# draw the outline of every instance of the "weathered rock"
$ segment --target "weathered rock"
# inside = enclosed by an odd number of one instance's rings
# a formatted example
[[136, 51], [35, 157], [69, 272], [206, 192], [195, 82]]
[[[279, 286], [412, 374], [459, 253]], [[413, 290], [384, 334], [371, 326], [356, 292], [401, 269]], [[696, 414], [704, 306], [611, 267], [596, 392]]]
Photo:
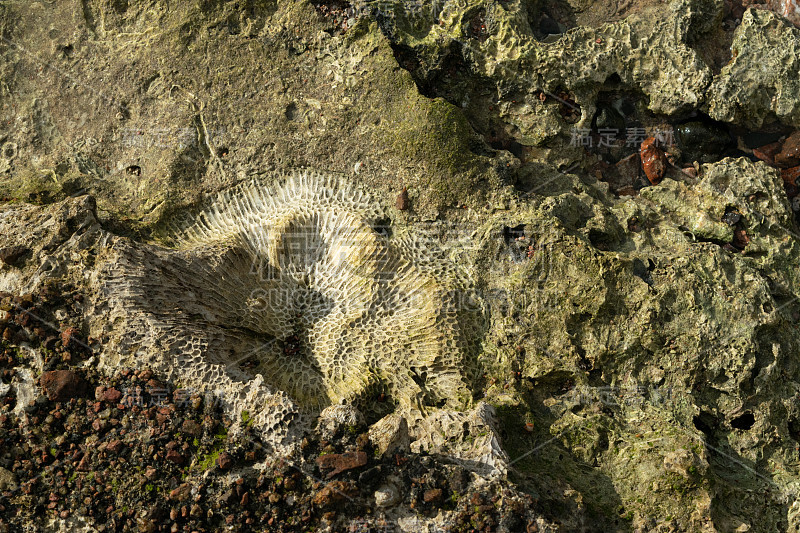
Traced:
[[407, 421], [402, 415], [396, 414], [390, 414], [380, 420], [371, 426], [368, 433], [370, 441], [376, 449], [377, 453], [382, 456], [399, 452], [405, 452], [409, 450], [410, 442], [409, 430]]
[[[563, 530], [580, 530], [589, 520], [598, 530], [639, 529], [772, 531], [798, 528], [800, 513], [786, 503], [796, 490], [797, 386], [798, 246], [790, 196], [794, 175], [739, 159], [704, 165], [693, 179], [679, 171], [637, 194], [632, 185], [610, 186], [586, 175], [583, 146], [567, 146], [574, 129], [589, 128], [593, 116], [612, 129], [626, 128], [682, 121], [706, 101], [713, 118], [779, 133], [796, 122], [797, 38], [792, 27], [774, 14], [747, 12], [729, 47], [733, 21], [718, 0], [570, 2], [570, 14], [553, 9], [557, 2], [428, 3], [413, 12], [402, 4], [352, 6], [355, 26], [327, 25], [315, 2], [266, 2], [246, 11], [227, 2], [165, 5], [156, 0], [146, 5], [94, 2], [77, 11], [67, 4], [9, 4], [0, 11], [0, 30], [17, 45], [3, 52], [3, 124], [11, 123], [0, 162], [0, 196], [43, 203], [87, 190], [98, 196], [105, 230], [94, 225], [91, 206], [76, 197], [38, 207], [17, 201], [0, 205], [0, 246], [28, 245], [31, 259], [0, 271], [0, 288], [33, 292], [49, 279], [84, 286], [86, 328], [97, 339], [95, 361], [100, 372], [114, 372], [127, 352], [183, 383], [182, 367], [163, 359], [163, 345], [143, 342], [154, 330], [167, 343], [194, 327], [195, 336], [172, 344], [183, 357], [208, 358], [215, 366], [187, 386], [208, 386], [203, 376], [230, 371], [235, 379], [221, 383], [237, 430], [243, 408], [277, 447], [299, 441], [292, 395], [255, 361], [238, 359], [273, 338], [287, 342], [266, 348], [307, 369], [319, 366], [305, 343], [325, 340], [231, 331], [260, 309], [259, 294], [242, 288], [242, 276], [231, 277], [232, 308], [207, 306], [208, 282], [187, 290], [194, 278], [162, 272], [172, 265], [150, 240], [161, 238], [168, 214], [195, 220], [186, 206], [203, 204], [200, 191], [212, 193], [252, 176], [302, 165], [345, 174], [379, 199], [381, 214], [396, 213], [388, 240], [408, 238], [429, 220], [444, 251], [490, 297], [488, 329], [478, 337], [483, 365], [474, 377], [484, 390], [468, 390], [497, 404], [496, 414], [437, 407], [439, 398], [426, 392], [434, 371], [414, 365], [375, 365], [377, 377], [405, 380], [414, 391], [403, 408], [415, 451], [431, 451], [430, 462], [445, 456], [470, 474], [453, 489], [465, 494], [468, 479], [497, 476], [497, 487], [510, 488], [499, 466], [512, 462], [536, 494], [546, 494]], [[161, 319], [133, 323], [123, 339], [137, 350], [122, 351], [116, 325], [130, 315], [126, 302], [108, 302], [116, 287], [97, 287], [98, 268], [149, 264], [155, 268], [136, 276], [141, 298], [168, 287], [159, 304], [143, 305]], [[310, 280], [273, 267], [296, 256], [275, 254], [254, 263], [248, 249], [230, 254], [226, 235], [208, 244], [206, 268], [237, 260], [271, 294], [272, 275], [302, 285]], [[95, 88], [125, 104], [113, 124], [86, 105], [85, 87]], [[63, 84], [63, 69], [45, 68], [32, 79], [19, 50], [28, 50], [51, 66], [66, 62], [77, 84]], [[367, 386], [356, 400], [384, 415], [394, 409], [395, 395], [375, 398]], [[324, 321], [341, 311], [311, 290], [296, 308], [317, 304]], [[511, 531], [551, 527], [541, 519], [508, 521], [509, 513], [495, 522]], [[406, 531], [428, 530], [441, 523], [418, 515], [403, 517]], [[303, 496], [290, 505], [282, 487], [263, 499], [285, 510], [303, 505]], [[107, 457], [88, 449], [81, 467], [101, 473]], [[254, 505], [253, 494], [236, 490], [222, 498], [229, 506]], [[707, 461], [704, 443], [717, 443], [734, 462]], [[415, 205], [398, 215], [396, 195], [407, 184]], [[358, 372], [330, 383], [350, 389], [373, 376]], [[334, 494], [316, 494], [336, 530]], [[171, 430], [174, 413], [151, 411], [160, 432]], [[744, 409], [759, 422], [748, 429], [729, 426]], [[213, 511], [235, 528], [246, 516], [237, 510]], [[351, 446], [359, 428], [330, 424]], [[20, 344], [23, 330], [9, 320], [5, 341]], [[192, 128], [182, 147], [162, 132]], [[188, 503], [173, 506], [180, 526], [193, 514]], [[490, 500], [481, 497], [475, 525], [492, 513]], [[522, 240], [508, 240], [495, 229], [520, 227]], [[338, 402], [338, 395], [322, 388], [320, 406]], [[28, 410], [35, 396], [22, 392], [16, 410]], [[169, 511], [148, 519], [148, 528], [162, 527]], [[225, 325], [224, 342], [215, 340], [210, 323]], [[177, 301], [188, 301], [185, 320], [172, 312]], [[778, 152], [753, 151], [772, 165]], [[356, 264], [359, 276], [381, 261]], [[35, 353], [20, 345], [21, 359], [36, 360]], [[87, 405], [90, 415], [114, 406]], [[443, 509], [440, 521], [460, 512]], [[195, 260], [182, 249], [179, 261]]]
[[40, 379], [40, 384], [44, 392], [51, 401], [65, 401], [73, 398], [85, 396], [88, 391], [88, 384], [84, 378], [74, 371], [68, 370], [57, 370], [45, 372]]
[[357, 451], [359, 452], [347, 452], [340, 454], [327, 454], [318, 457], [316, 462], [320, 469], [329, 471], [327, 474], [327, 479], [334, 477], [340, 473], [367, 465], [367, 456], [365, 452]]
[[349, 404], [336, 404], [327, 407], [320, 412], [317, 422], [317, 428], [323, 438], [329, 440], [336, 438], [337, 433], [341, 431], [352, 431], [364, 424], [364, 418], [362, 414], [356, 406]]
[[18, 246], [12, 246], [0, 248], [0, 261], [10, 266], [16, 266], [18, 261], [26, 254], [30, 252], [30, 249], [24, 246]]
[[188, 483], [184, 483], [169, 492], [168, 496], [169, 500], [176, 501], [186, 501], [190, 498], [192, 491], [192, 486]]
[[357, 494], [357, 490], [351, 482], [335, 481], [331, 481], [325, 485], [322, 489], [315, 493], [312, 499], [313, 504], [324, 509], [337, 505], [353, 498]]
[[[736, 28], [731, 48], [733, 52], [731, 61], [726, 64], [710, 86], [705, 106], [709, 115], [715, 120], [739, 124], [752, 129], [760, 129], [773, 115], [785, 124], [800, 127], [800, 91], [796, 90], [797, 74], [800, 70], [800, 56], [796, 44], [800, 36], [800, 29], [792, 26], [770, 11], [749, 9], [744, 14], [740, 25]], [[758, 75], [752, 74], [757, 69]]]
[[791, 135], [782, 143], [781, 151], [774, 156], [774, 161], [776, 165], [782, 168], [788, 168], [800, 165], [800, 129]]
[[233, 465], [233, 458], [226, 452], [222, 452], [217, 458], [217, 463], [218, 467], [222, 470], [229, 470]]
[[14, 473], [4, 468], [0, 467], [0, 492], [7, 491], [13, 491], [18, 488], [18, 484], [17, 479]]
[[399, 503], [402, 498], [399, 490], [396, 484], [392, 483], [388, 483], [380, 486], [374, 493], [375, 502], [378, 507], [391, 507]]
[[[741, 0], [741, 9], [749, 8], [770, 10], [784, 17], [796, 26], [800, 28], [800, 6], [796, 0]], [[737, 12], [738, 17], [742, 15]]]

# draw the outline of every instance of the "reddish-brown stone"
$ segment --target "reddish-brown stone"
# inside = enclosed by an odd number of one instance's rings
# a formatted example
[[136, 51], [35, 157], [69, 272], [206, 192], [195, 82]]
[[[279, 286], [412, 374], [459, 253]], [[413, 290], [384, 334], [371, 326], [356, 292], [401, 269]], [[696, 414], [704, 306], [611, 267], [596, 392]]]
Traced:
[[217, 460], [218, 467], [223, 470], [227, 470], [231, 468], [233, 464], [233, 460], [231, 456], [227, 453], [222, 452], [218, 457]]
[[437, 489], [430, 489], [425, 491], [423, 495], [423, 499], [425, 503], [429, 503], [441, 500], [442, 494], [442, 489], [435, 488]]
[[781, 151], [782, 145], [781, 141], [777, 141], [772, 143], [753, 149], [753, 155], [771, 166], [775, 164], [774, 157]]
[[166, 455], [166, 459], [171, 461], [177, 464], [181, 464], [183, 462], [183, 458], [182, 455], [175, 450], [174, 449], [169, 451], [168, 451]]
[[776, 154], [774, 159], [776, 165], [782, 168], [790, 168], [800, 165], [800, 131], [796, 131], [784, 141], [780, 153]]
[[122, 393], [118, 390], [114, 388], [108, 388], [103, 393], [103, 399], [108, 402], [115, 403], [122, 397]]
[[691, 167], [686, 167], [682, 169], [683, 173], [692, 178], [696, 178], [698, 174], [696, 169], [695, 168], [690, 166]]
[[324, 470], [330, 470], [327, 476], [328, 480], [342, 472], [363, 466], [367, 464], [367, 454], [361, 450], [356, 452], [348, 452], [341, 454], [329, 454], [321, 456], [317, 458], [317, 463], [320, 468]]
[[85, 396], [88, 390], [88, 383], [74, 371], [68, 370], [56, 370], [43, 373], [39, 383], [50, 401], [66, 401], [73, 398]]
[[191, 485], [187, 483], [183, 483], [171, 491], [168, 496], [169, 499], [175, 501], [184, 501], [188, 500], [191, 495]]
[[656, 146], [656, 138], [650, 137], [641, 144], [640, 151], [640, 157], [642, 162], [642, 166], [646, 176], [652, 185], [656, 185], [662, 180], [666, 172], [668, 162], [663, 150]]
[[88, 454], [87, 454], [82, 457], [82, 458], [76, 468], [77, 471], [88, 471], [90, 467], [90, 460]]
[[744, 249], [748, 245], [750, 241], [749, 237], [744, 229], [734, 229], [734, 237], [732, 243], [736, 248], [740, 249]]
[[324, 508], [332, 506], [342, 502], [346, 499], [352, 498], [357, 492], [351, 484], [340, 481], [332, 481], [315, 494], [312, 500], [313, 505]]
[[61, 338], [63, 348], [68, 348], [78, 343], [79, 330], [74, 327], [66, 327], [61, 333]]
[[190, 435], [197, 436], [202, 435], [202, 427], [196, 422], [187, 418], [183, 423], [181, 427], [181, 431]]
[[786, 169], [782, 169], [781, 174], [782, 179], [786, 185], [787, 184], [794, 186], [800, 185], [797, 182], [798, 178], [800, 178], [800, 166], [796, 166], [791, 168]]
[[396, 199], [396, 206], [398, 210], [407, 210], [409, 207], [409, 198], [408, 193], [406, 188], [404, 187], [402, 191], [398, 195]]

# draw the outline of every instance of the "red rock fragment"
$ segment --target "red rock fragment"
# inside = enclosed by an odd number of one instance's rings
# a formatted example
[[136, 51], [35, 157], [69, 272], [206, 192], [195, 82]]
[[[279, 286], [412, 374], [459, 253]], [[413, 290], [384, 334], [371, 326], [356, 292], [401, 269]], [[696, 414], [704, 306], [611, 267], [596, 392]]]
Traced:
[[114, 388], [108, 388], [103, 393], [103, 399], [108, 402], [115, 403], [122, 397], [122, 393], [118, 390]]
[[313, 505], [324, 508], [343, 502], [346, 498], [352, 498], [357, 492], [352, 485], [341, 481], [332, 481], [315, 494], [312, 500]]
[[123, 449], [124, 445], [120, 440], [116, 439], [108, 443], [107, 450], [112, 453], [117, 454]]
[[172, 490], [171, 490], [168, 496], [169, 500], [178, 501], [184, 501], [188, 500], [191, 495], [191, 485], [187, 483], [184, 483]]
[[66, 401], [70, 399], [85, 395], [88, 389], [88, 383], [74, 371], [68, 370], [56, 370], [43, 373], [39, 383], [50, 401]]
[[183, 458], [182, 455], [175, 450], [169, 450], [166, 455], [166, 459], [171, 461], [177, 464], [181, 464], [183, 462]]
[[90, 462], [88, 454], [85, 454], [79, 463], [76, 468], [77, 471], [88, 471], [90, 467]]
[[434, 502], [440, 500], [442, 496], [442, 489], [437, 488], [435, 489], [430, 489], [425, 491], [423, 495], [423, 502], [428, 503]]
[[398, 195], [396, 199], [396, 205], [397, 209], [403, 211], [409, 209], [409, 198], [407, 188], [404, 187], [402, 191]]
[[800, 131], [796, 131], [785, 140], [782, 146], [780, 153], [776, 154], [774, 159], [776, 165], [782, 168], [790, 168], [800, 165]]
[[231, 468], [233, 464], [233, 460], [231, 456], [227, 453], [221, 453], [217, 459], [217, 463], [220, 469], [227, 470]]
[[797, 180], [800, 178], [800, 166], [794, 166], [796, 167], [786, 169], [782, 169], [781, 173], [781, 177], [785, 185], [798, 186]]
[[317, 458], [317, 463], [320, 468], [324, 470], [331, 470], [327, 476], [328, 480], [342, 472], [363, 466], [367, 464], [367, 457], [366, 453], [362, 451], [357, 452], [348, 452], [341, 454], [329, 454], [321, 456]]
[[753, 155], [759, 159], [767, 163], [768, 165], [772, 166], [775, 164], [774, 157], [781, 151], [782, 145], [781, 141], [777, 141], [772, 143], [753, 149]]
[[62, 346], [65, 348], [71, 348], [70, 344], [76, 344], [80, 341], [78, 341], [79, 330], [74, 327], [67, 327], [61, 332], [61, 336]]
[[645, 174], [651, 184], [655, 185], [659, 183], [663, 178], [667, 168], [667, 160], [664, 151], [656, 146], [656, 138], [650, 137], [641, 144], [640, 151], [640, 156]]

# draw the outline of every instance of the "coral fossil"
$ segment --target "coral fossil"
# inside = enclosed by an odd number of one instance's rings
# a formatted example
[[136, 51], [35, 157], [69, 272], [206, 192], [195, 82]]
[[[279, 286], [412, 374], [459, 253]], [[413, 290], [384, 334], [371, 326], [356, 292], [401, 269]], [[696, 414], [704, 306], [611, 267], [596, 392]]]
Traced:
[[305, 408], [317, 409], [342, 401], [355, 401], [370, 410], [387, 410], [372, 400], [384, 394], [402, 407], [417, 408], [432, 405], [462, 407], [471, 401], [469, 385], [480, 330], [481, 302], [457, 267], [416, 239], [389, 238], [373, 228], [381, 211], [366, 194], [332, 177], [298, 171], [274, 189], [252, 181], [223, 192], [197, 216], [173, 223], [169, 248], [128, 246], [115, 263], [122, 271], [111, 276], [108, 293], [128, 315], [138, 312], [141, 318], [128, 334], [128, 346], [141, 342], [146, 335], [157, 337], [155, 344], [174, 356], [181, 369], [179, 379], [195, 376], [193, 381], [210, 385], [220, 376], [244, 383], [261, 373], [266, 384], [281, 390]]

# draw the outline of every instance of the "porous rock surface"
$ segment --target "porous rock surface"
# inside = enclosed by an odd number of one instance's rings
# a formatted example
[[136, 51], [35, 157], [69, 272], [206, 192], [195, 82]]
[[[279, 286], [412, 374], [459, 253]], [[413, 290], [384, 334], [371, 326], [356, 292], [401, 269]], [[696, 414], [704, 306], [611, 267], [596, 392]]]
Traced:
[[[309, 172], [291, 175], [273, 189], [254, 182], [226, 191], [190, 220], [175, 221], [174, 250], [130, 244], [114, 238], [107, 243], [110, 250], [97, 274], [102, 289], [95, 312], [99, 318], [108, 309], [97, 335], [111, 336], [109, 365], [135, 360], [155, 366], [169, 354], [167, 373], [192, 386], [216, 389], [227, 396], [247, 398], [239, 409], [248, 409], [265, 427], [265, 436], [271, 440], [287, 431], [290, 419], [304, 409], [318, 410], [342, 402], [359, 405], [365, 413], [380, 412], [377, 395], [386, 394], [385, 411], [392, 402], [407, 410], [430, 406], [464, 408], [471, 403], [471, 386], [482, 319], [481, 303], [463, 275], [423, 239], [388, 239], [378, 233], [379, 210], [369, 197], [338, 179]], [[235, 381], [249, 382], [255, 375], [255, 383], [244, 388]]]
[[[0, 13], [2, 35], [0, 141], [0, 249], [14, 249], [14, 260], [0, 265], [0, 290], [21, 296], [61, 283], [86, 293], [79, 320], [54, 314], [58, 331], [73, 325], [93, 340], [88, 364], [111, 376], [119, 364], [147, 363], [163, 380], [220, 391], [234, 430], [254, 426], [273, 455], [298, 454], [307, 432], [396, 445], [363, 481], [355, 468], [306, 499], [333, 531], [338, 493], [375, 508], [383, 523], [398, 530], [445, 529], [647, 531], [792, 531], [800, 528], [800, 403], [797, 191], [752, 150], [794, 132], [798, 124], [798, 29], [779, 12], [720, 0], [618, 2], [564, 0], [450, 1], [412, 4], [357, 2], [111, 2], [3, 4]], [[691, 122], [731, 136], [724, 149], [703, 148], [703, 162], [687, 159], [691, 147], [661, 143], [670, 169], [657, 185], [635, 179], [611, 188], [607, 169], [640, 148], [624, 141], [602, 153], [575, 142], [577, 128], [598, 134], [601, 119], [621, 132], [630, 127], [668, 129]], [[15, 398], [45, 402], [35, 383], [51, 356], [19, 324], [2, 341], [16, 373], [6, 380]], [[471, 475], [434, 487], [402, 457], [430, 454], [421, 464], [457, 464]], [[384, 301], [408, 315], [421, 339], [409, 338], [404, 320], [379, 315]], [[344, 280], [332, 249], [354, 250]], [[427, 296], [422, 304], [405, 306], [403, 294], [418, 286]], [[488, 497], [498, 482], [528, 496]], [[311, 246], [292, 247], [299, 228], [310, 226]], [[307, 446], [304, 455], [356, 452], [352, 450]], [[356, 245], [342, 244], [333, 228], [345, 229]], [[450, 288], [474, 298], [469, 305], [453, 299]], [[275, 306], [263, 297], [265, 287], [282, 296]], [[412, 507], [379, 507], [398, 498]], [[347, 286], [345, 301], [330, 291]]]

